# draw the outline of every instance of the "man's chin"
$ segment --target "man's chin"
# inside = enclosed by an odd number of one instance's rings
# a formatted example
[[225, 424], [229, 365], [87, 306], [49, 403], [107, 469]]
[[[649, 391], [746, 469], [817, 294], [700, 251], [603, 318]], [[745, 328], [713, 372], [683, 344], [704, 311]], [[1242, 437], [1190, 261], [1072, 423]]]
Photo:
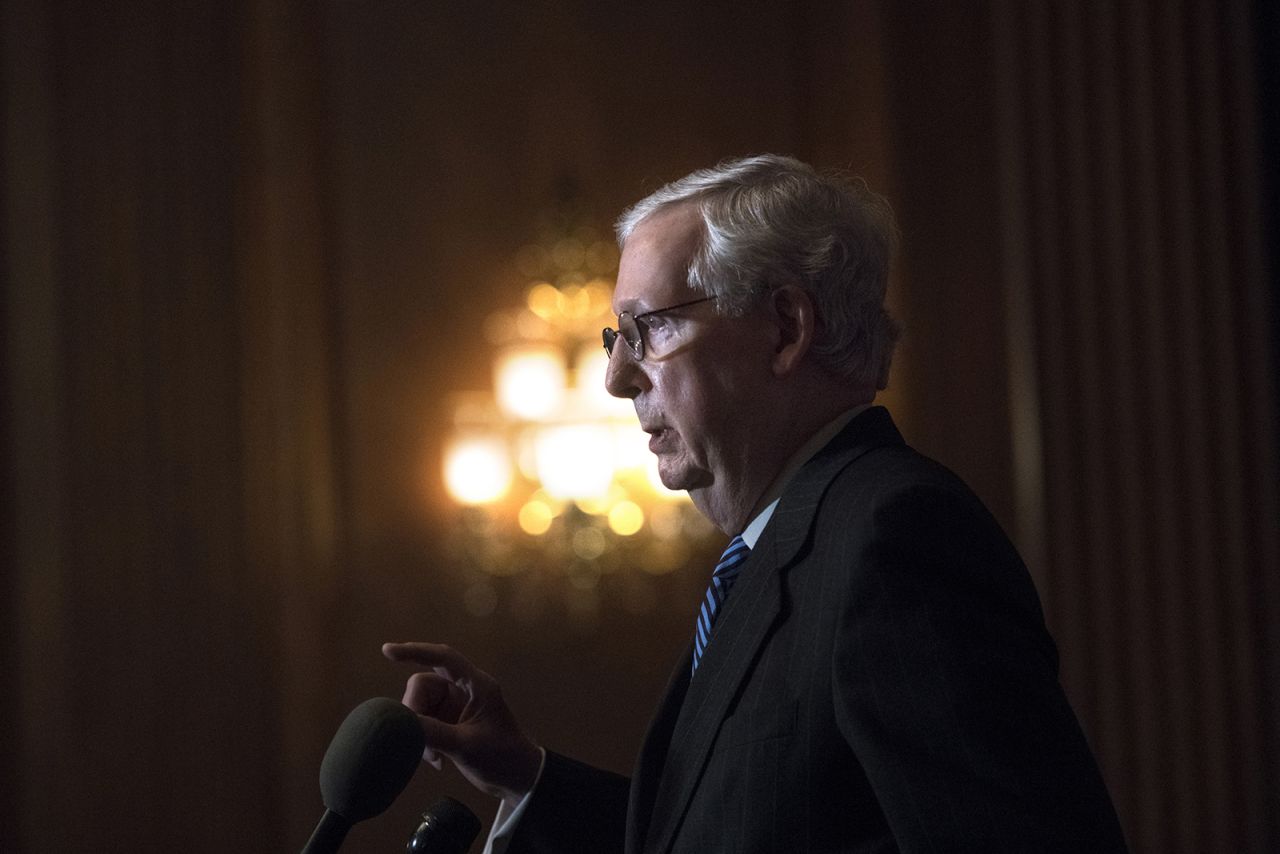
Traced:
[[683, 490], [692, 493], [710, 486], [713, 481], [711, 473], [703, 470], [680, 464], [664, 465], [660, 459], [658, 469], [659, 479], [666, 488], [673, 491], [679, 491]]

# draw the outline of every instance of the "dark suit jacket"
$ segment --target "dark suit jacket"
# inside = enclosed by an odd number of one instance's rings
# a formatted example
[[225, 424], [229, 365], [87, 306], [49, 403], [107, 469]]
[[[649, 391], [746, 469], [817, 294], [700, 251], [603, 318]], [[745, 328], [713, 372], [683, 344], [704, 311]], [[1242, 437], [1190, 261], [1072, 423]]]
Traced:
[[689, 654], [678, 665], [650, 726], [631, 781], [551, 754], [509, 852], [721, 852], [1123, 852], [1123, 834], [1088, 746], [1057, 680], [1057, 652], [1045, 628], [1036, 591], [1019, 557], [993, 518], [957, 476], [906, 447], [886, 411], [876, 407], [862, 414], [793, 477], [721, 613], [696, 677], [691, 680]]

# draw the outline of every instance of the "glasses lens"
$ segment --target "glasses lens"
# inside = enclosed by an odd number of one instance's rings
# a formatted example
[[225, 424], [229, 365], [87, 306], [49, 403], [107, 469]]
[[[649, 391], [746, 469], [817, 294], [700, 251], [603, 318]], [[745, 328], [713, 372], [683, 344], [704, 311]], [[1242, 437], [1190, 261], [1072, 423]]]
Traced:
[[639, 328], [633, 316], [629, 313], [624, 313], [618, 317], [619, 325], [619, 333], [624, 339], [638, 361], [644, 358], [644, 345]]
[[612, 355], [613, 348], [618, 336], [617, 330], [605, 327], [602, 331], [603, 342], [604, 348], [607, 354]]

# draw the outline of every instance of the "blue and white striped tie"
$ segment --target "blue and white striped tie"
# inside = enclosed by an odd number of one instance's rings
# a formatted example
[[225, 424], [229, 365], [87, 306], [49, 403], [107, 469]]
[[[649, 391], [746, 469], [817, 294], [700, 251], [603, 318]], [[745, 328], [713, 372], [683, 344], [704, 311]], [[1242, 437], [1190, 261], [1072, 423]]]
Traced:
[[736, 536], [731, 542], [722, 555], [715, 569], [710, 583], [702, 602], [695, 630], [693, 661], [692, 667], [695, 674], [708, 643], [716, 618], [741, 570], [741, 564], [749, 557], [750, 549], [740, 536]]

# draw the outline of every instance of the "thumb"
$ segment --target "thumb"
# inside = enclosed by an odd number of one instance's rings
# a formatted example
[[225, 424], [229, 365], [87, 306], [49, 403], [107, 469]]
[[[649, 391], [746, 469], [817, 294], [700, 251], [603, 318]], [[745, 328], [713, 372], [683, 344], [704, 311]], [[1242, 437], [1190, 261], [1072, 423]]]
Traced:
[[435, 753], [448, 755], [454, 752], [458, 745], [459, 739], [458, 727], [433, 717], [418, 715], [418, 720], [426, 738], [426, 750]]

